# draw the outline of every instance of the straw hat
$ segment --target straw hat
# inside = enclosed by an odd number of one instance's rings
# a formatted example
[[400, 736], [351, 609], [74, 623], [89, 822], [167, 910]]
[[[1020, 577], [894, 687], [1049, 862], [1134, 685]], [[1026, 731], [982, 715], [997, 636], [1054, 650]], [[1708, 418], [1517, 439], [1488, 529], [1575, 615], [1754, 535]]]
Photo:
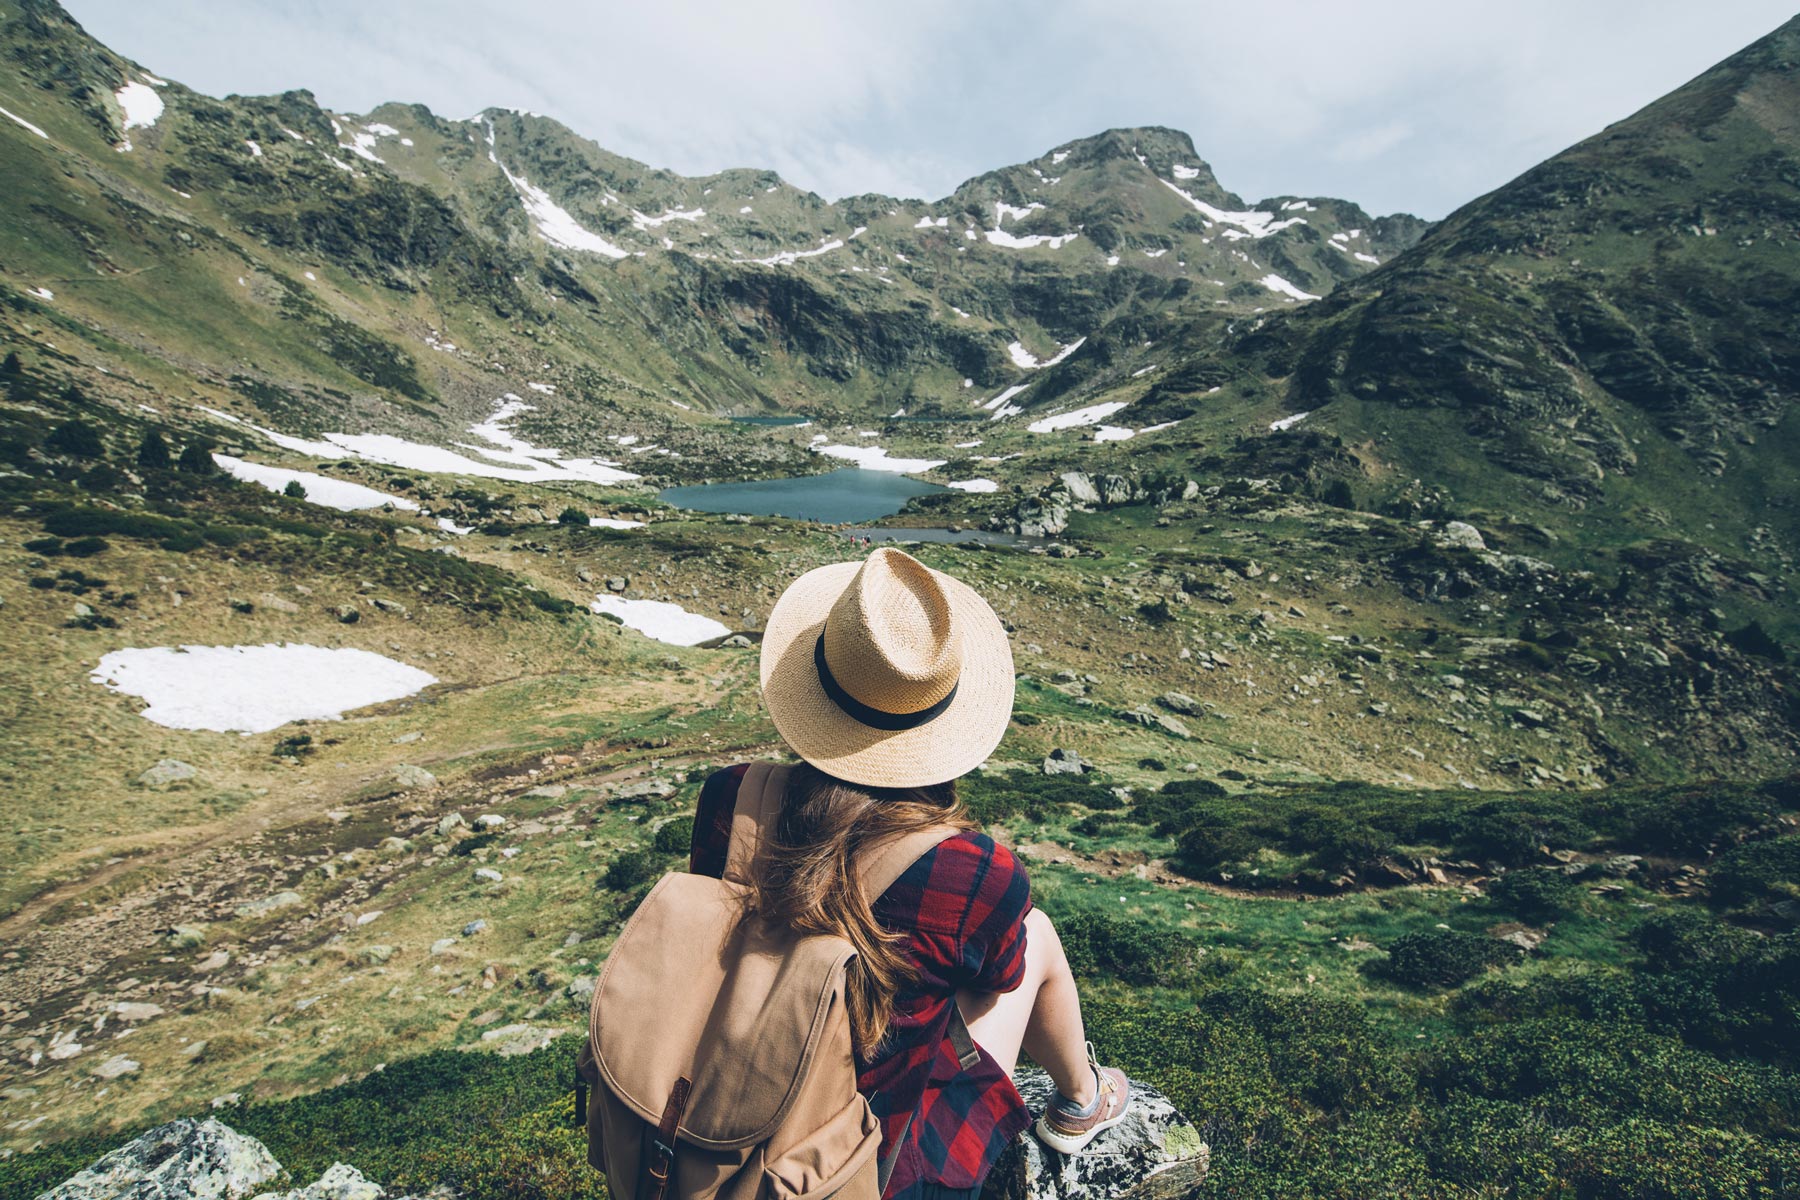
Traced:
[[863, 560], [817, 567], [792, 583], [779, 598], [765, 629], [760, 661], [763, 696], [779, 733], [799, 756], [830, 775], [868, 787], [922, 787], [956, 778], [983, 762], [1002, 738], [1011, 714], [1014, 689], [1012, 656], [1005, 630], [988, 604], [973, 589], [896, 549], [882, 547]]

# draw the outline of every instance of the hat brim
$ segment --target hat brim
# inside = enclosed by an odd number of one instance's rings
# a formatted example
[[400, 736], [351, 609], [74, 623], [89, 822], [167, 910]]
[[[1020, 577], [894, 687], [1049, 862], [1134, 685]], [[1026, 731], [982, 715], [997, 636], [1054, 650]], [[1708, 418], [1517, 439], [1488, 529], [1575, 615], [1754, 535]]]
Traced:
[[953, 622], [962, 634], [963, 663], [954, 698], [944, 711], [926, 723], [910, 730], [888, 731], [868, 727], [840, 709], [825, 692], [814, 662], [814, 648], [831, 609], [863, 564], [853, 561], [819, 567], [800, 577], [783, 592], [768, 620], [761, 647], [760, 672], [764, 701], [781, 736], [800, 757], [826, 773], [849, 782], [876, 787], [920, 787], [957, 778], [984, 762], [1002, 739], [1011, 716], [1015, 685], [1010, 643], [999, 619], [979, 593], [942, 572], [932, 571], [950, 601]]

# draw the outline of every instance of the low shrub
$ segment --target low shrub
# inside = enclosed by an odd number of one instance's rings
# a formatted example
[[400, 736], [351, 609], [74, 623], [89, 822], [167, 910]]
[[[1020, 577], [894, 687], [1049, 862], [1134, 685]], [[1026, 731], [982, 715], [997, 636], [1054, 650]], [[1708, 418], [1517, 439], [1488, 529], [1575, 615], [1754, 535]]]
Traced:
[[1488, 896], [1501, 906], [1527, 920], [1542, 921], [1558, 916], [1574, 906], [1581, 893], [1572, 877], [1555, 868], [1515, 869], [1494, 880], [1488, 887]]
[[1800, 836], [1790, 835], [1740, 845], [1720, 856], [1710, 872], [1710, 893], [1715, 902], [1726, 905], [1743, 905], [1765, 900], [1792, 899], [1800, 898]]
[[679, 816], [663, 824], [657, 829], [653, 839], [653, 847], [658, 853], [687, 855], [691, 849], [694, 829], [694, 818], [690, 816]]
[[1489, 967], [1510, 965], [1519, 961], [1524, 952], [1518, 947], [1491, 937], [1452, 930], [1425, 930], [1402, 934], [1391, 944], [1384, 970], [1387, 976], [1406, 985], [1424, 988], [1442, 988], [1453, 987], [1486, 971]]

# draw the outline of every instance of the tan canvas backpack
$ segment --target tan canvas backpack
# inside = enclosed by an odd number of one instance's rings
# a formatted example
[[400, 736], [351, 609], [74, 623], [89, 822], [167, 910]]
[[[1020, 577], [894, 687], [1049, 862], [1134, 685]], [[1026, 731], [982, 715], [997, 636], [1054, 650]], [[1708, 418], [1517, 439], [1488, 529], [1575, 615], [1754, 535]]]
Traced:
[[[846, 969], [855, 954], [849, 942], [833, 935], [802, 935], [741, 914], [763, 841], [779, 816], [789, 769], [753, 763], [740, 783], [723, 878], [674, 871], [659, 881], [627, 923], [606, 962], [592, 999], [589, 1041], [577, 1058], [578, 1079], [593, 1090], [583, 1109], [592, 1165], [605, 1171], [614, 1200], [783, 1200], [832, 1196], [844, 1200], [878, 1200], [894, 1161], [877, 1162], [880, 1128], [857, 1084], [844, 992]], [[957, 831], [940, 826], [877, 846], [856, 867], [871, 902], [924, 853]], [[979, 1057], [953, 1003], [951, 1037], [966, 1069]]]

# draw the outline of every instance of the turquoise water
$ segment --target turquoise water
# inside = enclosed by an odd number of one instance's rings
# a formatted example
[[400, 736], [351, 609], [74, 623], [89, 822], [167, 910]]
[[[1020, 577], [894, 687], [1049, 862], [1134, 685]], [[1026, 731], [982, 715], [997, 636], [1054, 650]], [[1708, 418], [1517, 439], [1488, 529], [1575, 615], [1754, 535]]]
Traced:
[[870, 521], [895, 514], [913, 497], [943, 492], [949, 489], [892, 473], [847, 468], [820, 475], [739, 483], [678, 486], [665, 489], [659, 498], [672, 505], [697, 511], [779, 516], [829, 523]]
[[812, 419], [803, 415], [753, 415], [751, 416], [737, 416], [729, 418], [734, 422], [756, 426], [780, 427], [806, 424]]
[[936, 528], [871, 527], [845, 531], [844, 537], [868, 537], [875, 543], [896, 543], [917, 542], [939, 544], [979, 544], [1010, 547], [1042, 544], [1043, 539], [1024, 538], [1010, 533], [982, 530], [951, 530]]

